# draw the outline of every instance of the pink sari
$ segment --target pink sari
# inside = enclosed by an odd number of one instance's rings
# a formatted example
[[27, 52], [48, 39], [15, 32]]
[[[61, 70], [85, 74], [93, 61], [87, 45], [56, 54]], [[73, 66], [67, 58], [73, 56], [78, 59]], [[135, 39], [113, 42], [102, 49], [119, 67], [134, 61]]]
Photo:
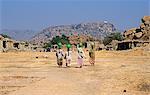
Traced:
[[78, 64], [81, 65], [83, 64], [83, 58], [79, 58], [78, 56]]

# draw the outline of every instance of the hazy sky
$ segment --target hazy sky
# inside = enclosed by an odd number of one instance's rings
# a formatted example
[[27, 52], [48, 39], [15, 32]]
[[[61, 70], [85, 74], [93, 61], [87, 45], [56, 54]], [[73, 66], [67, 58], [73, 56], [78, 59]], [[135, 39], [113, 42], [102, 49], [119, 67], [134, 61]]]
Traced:
[[138, 27], [140, 23], [141, 18], [145, 15], [150, 15], [150, 0], [0, 0], [0, 9], [1, 7], [0, 14], [0, 28], [3, 29], [18, 29], [25, 30], [23, 29], [41, 30], [45, 28], [46, 27], [53, 25], [72, 24], [77, 24], [83, 22], [87, 22], [102, 21], [106, 20], [114, 24], [117, 28], [121, 30], [128, 29], [134, 27]]

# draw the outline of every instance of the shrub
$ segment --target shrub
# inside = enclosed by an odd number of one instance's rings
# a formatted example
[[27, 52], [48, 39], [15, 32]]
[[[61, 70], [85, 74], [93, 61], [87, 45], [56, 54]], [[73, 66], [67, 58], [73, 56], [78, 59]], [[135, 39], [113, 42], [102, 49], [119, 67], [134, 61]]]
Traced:
[[123, 34], [122, 36], [121, 32], [114, 32], [116, 33], [112, 33], [106, 36], [106, 38], [105, 36], [103, 41], [104, 45], [108, 45], [112, 40], [116, 40], [121, 41], [123, 40]]

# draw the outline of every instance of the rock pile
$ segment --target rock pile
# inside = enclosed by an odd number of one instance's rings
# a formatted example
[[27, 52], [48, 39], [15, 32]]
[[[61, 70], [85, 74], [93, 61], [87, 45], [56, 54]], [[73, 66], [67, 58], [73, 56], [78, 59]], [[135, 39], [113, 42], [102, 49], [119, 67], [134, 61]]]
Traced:
[[141, 20], [142, 22], [140, 26], [141, 27], [135, 28], [133, 28], [125, 31], [124, 34], [123, 34], [126, 40], [138, 40], [149, 41], [150, 39], [150, 16], [144, 16]]

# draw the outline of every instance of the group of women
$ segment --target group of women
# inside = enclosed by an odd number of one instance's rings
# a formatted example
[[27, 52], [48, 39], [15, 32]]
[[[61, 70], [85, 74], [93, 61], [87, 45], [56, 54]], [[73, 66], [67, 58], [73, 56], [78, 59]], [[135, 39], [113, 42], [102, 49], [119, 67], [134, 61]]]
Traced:
[[[61, 67], [62, 67], [63, 63], [63, 59], [65, 59], [66, 63], [66, 67], [70, 67], [71, 65], [72, 56], [71, 45], [69, 44], [66, 45], [67, 50], [65, 53], [62, 49], [62, 44], [60, 43], [58, 43], [58, 49], [56, 53], [57, 61], [58, 66]], [[83, 59], [86, 58], [85, 54], [83, 50], [83, 46], [82, 43], [79, 43], [77, 46], [77, 62], [79, 66], [79, 68], [82, 68], [83, 64]], [[89, 47], [89, 51], [88, 49], [89, 53], [89, 62], [93, 67], [95, 63], [95, 46], [94, 42], [90, 42]]]

